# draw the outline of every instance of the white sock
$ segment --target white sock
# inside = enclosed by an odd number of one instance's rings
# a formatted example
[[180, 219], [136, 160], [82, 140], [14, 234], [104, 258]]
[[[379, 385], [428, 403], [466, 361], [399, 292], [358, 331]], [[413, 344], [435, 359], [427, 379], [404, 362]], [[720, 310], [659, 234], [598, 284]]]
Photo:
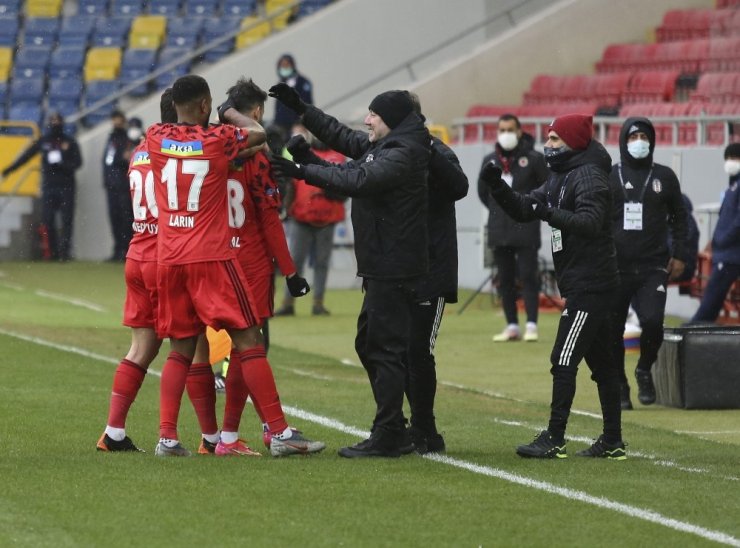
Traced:
[[169, 448], [173, 448], [179, 444], [179, 440], [173, 439], [164, 438], [160, 438], [159, 442]]
[[107, 425], [105, 429], [105, 433], [110, 438], [115, 441], [121, 441], [125, 438], [126, 434], [125, 428], [119, 428], [108, 426]]
[[290, 439], [292, 437], [293, 433], [292, 429], [288, 426], [284, 431], [279, 434], [277, 434], [273, 435], [279, 439], [284, 440]]
[[527, 322], [526, 327], [527, 330], [536, 330], [537, 328], [537, 324], [534, 322]]
[[221, 442], [225, 444], [232, 444], [238, 441], [238, 432], [233, 432], [221, 431]]
[[213, 434], [202, 434], [202, 437], [207, 441], [212, 444], [218, 443], [218, 442], [220, 438], [219, 432], [217, 432]]
[[508, 324], [507, 328], [510, 330], [518, 332], [519, 330], [519, 325], [517, 324]]

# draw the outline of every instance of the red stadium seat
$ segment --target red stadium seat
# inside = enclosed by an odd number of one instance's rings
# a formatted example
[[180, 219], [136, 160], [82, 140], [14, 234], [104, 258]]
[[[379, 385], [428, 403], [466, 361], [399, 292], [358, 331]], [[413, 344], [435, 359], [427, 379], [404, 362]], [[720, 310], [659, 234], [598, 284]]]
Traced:
[[[496, 140], [497, 132], [497, 123], [484, 123], [481, 128], [478, 124], [465, 124], [463, 132], [463, 137], [465, 142], [477, 142], [481, 140], [488, 142], [492, 142]], [[511, 114], [518, 115], [518, 111], [522, 108], [520, 106], [506, 105], [488, 105], [478, 104], [470, 107], [465, 116], [469, 118], [482, 117], [493, 117], [497, 118], [504, 114]]]
[[679, 71], [671, 70], [667, 71], [646, 71], [636, 72], [630, 81], [629, 87], [623, 98], [625, 103], [657, 102], [668, 101], [672, 100], [676, 86], [676, 80], [680, 74]]
[[622, 95], [627, 91], [629, 83], [633, 74], [632, 72], [615, 72], [613, 73], [598, 74], [592, 77], [595, 81], [593, 93], [593, 98], [598, 102], [600, 106], [610, 107], [614, 107], [620, 104], [622, 100]]
[[712, 71], [740, 71], [740, 37], [726, 37], [724, 38], [715, 38], [710, 41], [706, 69]]
[[532, 81], [529, 89], [524, 95], [524, 104], [536, 104], [536, 103], [551, 101], [560, 88], [562, 81], [565, 77], [551, 75], [539, 74]]

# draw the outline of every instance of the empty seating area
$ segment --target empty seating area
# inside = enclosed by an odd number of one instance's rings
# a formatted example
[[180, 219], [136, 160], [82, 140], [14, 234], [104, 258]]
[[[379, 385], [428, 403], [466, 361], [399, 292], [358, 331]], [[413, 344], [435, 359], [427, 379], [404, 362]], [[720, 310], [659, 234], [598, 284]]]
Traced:
[[[178, 77], [189, 72], [193, 62], [215, 62], [236, 49], [248, 47], [295, 20], [311, 14], [329, 4], [333, 0], [303, 0], [294, 8], [295, 0], [83, 0], [65, 2], [61, 0], [0, 0], [0, 116], [5, 119], [31, 121], [41, 125], [49, 111], [57, 110], [68, 116], [93, 105], [97, 108], [83, 118], [83, 125], [89, 127], [107, 119], [117, 104], [105, 100], [126, 86], [130, 96], [139, 97], [166, 88]], [[192, 51], [211, 43], [215, 44], [197, 59], [187, 59]], [[164, 71], [154, 79], [130, 86], [134, 82], [160, 69]], [[231, 32], [238, 32], [234, 38], [225, 38]], [[72, 125], [68, 129], [73, 132], [77, 127]]]
[[[611, 44], [606, 47], [592, 74], [565, 75], [541, 74], [534, 77], [520, 104], [511, 106], [475, 105], [470, 107], [466, 117], [495, 117], [507, 111], [522, 117], [552, 117], [569, 112], [580, 112], [594, 115], [623, 117], [635, 115], [670, 118], [706, 116], [729, 117], [736, 121], [740, 116], [740, 0], [718, 0], [714, 9], [673, 9], [666, 12], [661, 23], [655, 30], [656, 41], [652, 43]], [[693, 120], [679, 123], [656, 123], [657, 138], [660, 143], [688, 145], [704, 142], [708, 144], [723, 144], [731, 131], [730, 139], [740, 140], [740, 124], [712, 121], [703, 126]], [[492, 141], [496, 138], [495, 123], [482, 123], [463, 126], [462, 137], [465, 141], [477, 140]], [[618, 137], [619, 123], [614, 123], [606, 133], [607, 142], [614, 144]], [[533, 125], [524, 129], [532, 131]]]

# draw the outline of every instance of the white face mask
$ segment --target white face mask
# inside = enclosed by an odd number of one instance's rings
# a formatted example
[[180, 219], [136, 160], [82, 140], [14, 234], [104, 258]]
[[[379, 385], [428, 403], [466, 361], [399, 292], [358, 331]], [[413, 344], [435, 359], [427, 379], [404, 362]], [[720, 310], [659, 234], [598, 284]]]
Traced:
[[139, 141], [142, 136], [142, 131], [140, 128], [136, 127], [132, 127], [128, 129], [127, 134], [128, 139], [132, 141]]
[[638, 139], [627, 143], [627, 147], [628, 151], [631, 156], [636, 159], [641, 159], [645, 158], [649, 155], [650, 151], [650, 143], [641, 139]]
[[740, 160], [729, 159], [724, 162], [724, 170], [728, 175], [732, 177], [740, 173]]
[[516, 133], [512, 132], [499, 132], [497, 137], [497, 141], [504, 150], [508, 151], [513, 150], [517, 146], [518, 142], [518, 138]]

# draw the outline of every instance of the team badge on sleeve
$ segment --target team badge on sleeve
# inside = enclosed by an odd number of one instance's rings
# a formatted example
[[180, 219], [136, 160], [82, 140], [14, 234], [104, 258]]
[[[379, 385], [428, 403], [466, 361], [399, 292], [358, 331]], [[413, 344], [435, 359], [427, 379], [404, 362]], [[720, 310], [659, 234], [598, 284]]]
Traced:
[[525, 156], [523, 156], [519, 158], [518, 162], [519, 166], [523, 168], [527, 166], [529, 162], [528, 158]]
[[147, 151], [138, 151], [134, 156], [132, 162], [132, 166], [149, 165], [150, 161], [149, 155]]

